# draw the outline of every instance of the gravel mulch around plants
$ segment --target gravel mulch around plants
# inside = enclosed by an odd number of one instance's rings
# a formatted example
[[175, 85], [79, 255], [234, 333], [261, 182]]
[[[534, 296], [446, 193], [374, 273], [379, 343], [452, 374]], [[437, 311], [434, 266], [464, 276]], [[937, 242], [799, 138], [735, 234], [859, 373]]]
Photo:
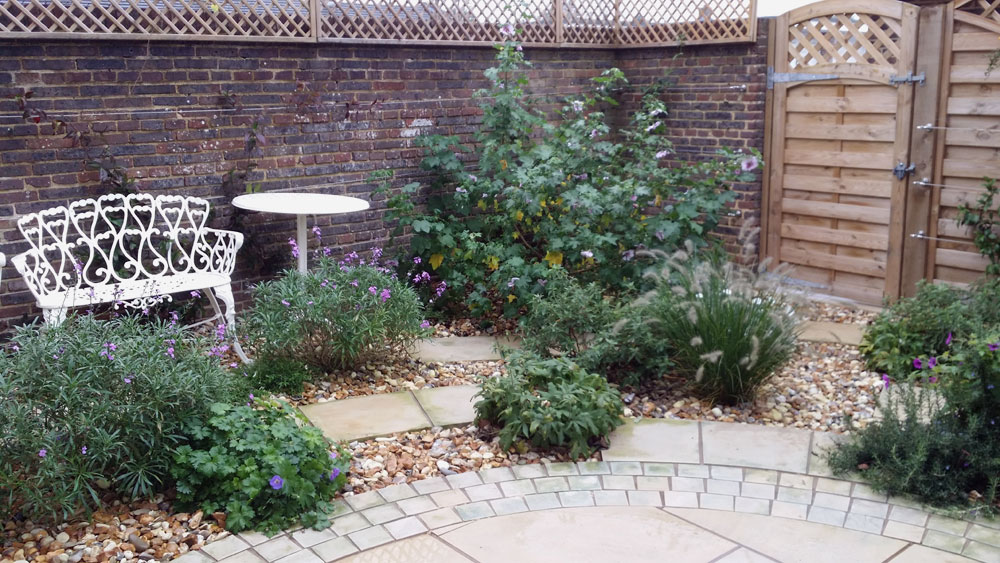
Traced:
[[397, 357], [367, 364], [359, 369], [334, 372], [305, 385], [305, 391], [300, 395], [281, 397], [296, 406], [362, 396], [434, 387], [477, 384], [480, 377], [498, 376], [505, 371], [501, 361], [456, 362], [452, 363], [426, 362], [411, 358]]
[[796, 427], [822, 431], [841, 432], [846, 430], [845, 415], [850, 414], [857, 426], [864, 426], [873, 416], [878, 393], [884, 388], [880, 376], [866, 370], [858, 349], [850, 345], [801, 342], [791, 362], [761, 388], [755, 402], [734, 406], [715, 405], [690, 393], [684, 381], [669, 378], [655, 384], [637, 389], [624, 389], [623, 394], [628, 408], [627, 415], [661, 418], [673, 418]]
[[878, 316], [878, 311], [872, 307], [865, 308], [848, 306], [824, 301], [810, 301], [805, 306], [800, 308], [799, 312], [803, 320], [809, 321], [867, 325]]

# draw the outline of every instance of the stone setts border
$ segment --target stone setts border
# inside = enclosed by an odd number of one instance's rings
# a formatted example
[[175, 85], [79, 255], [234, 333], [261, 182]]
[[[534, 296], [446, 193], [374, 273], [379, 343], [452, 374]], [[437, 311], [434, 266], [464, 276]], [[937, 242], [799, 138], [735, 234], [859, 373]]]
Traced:
[[665, 508], [696, 508], [750, 513], [796, 519], [894, 538], [988, 562], [1000, 561], [1000, 521], [962, 521], [928, 512], [911, 502], [878, 494], [864, 484], [799, 473], [719, 465], [623, 461], [535, 464], [464, 473], [392, 486], [337, 501], [330, 528], [319, 531], [301, 528], [269, 538], [256, 532], [233, 535], [211, 543], [176, 560], [180, 563], [326, 563], [390, 542], [474, 520], [521, 512], [586, 506], [647, 506]]

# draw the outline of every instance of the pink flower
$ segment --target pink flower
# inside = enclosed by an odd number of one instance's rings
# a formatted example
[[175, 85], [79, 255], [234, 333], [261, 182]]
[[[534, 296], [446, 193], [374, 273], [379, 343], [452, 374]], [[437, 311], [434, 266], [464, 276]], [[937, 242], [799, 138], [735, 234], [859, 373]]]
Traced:
[[744, 172], [749, 172], [755, 169], [759, 166], [759, 160], [754, 156], [749, 156], [741, 161], [741, 170]]
[[426, 329], [430, 327], [431, 326], [428, 320], [423, 320], [420, 325], [421, 330], [422, 329]]

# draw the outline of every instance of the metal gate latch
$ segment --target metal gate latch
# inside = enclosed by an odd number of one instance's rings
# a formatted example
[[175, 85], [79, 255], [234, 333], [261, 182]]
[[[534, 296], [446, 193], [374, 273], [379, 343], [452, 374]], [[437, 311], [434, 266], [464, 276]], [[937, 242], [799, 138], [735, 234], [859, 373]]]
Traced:
[[896, 76], [894, 75], [889, 78], [889, 85], [898, 86], [902, 84], [913, 83], [923, 86], [925, 84], [926, 78], [924, 71], [916, 75], [911, 72], [907, 72], [907, 74], [903, 76]]
[[899, 162], [892, 170], [893, 175], [899, 180], [905, 179], [906, 175], [910, 173], [915, 172], [916, 168], [915, 163], [911, 163], [908, 167], [904, 162]]

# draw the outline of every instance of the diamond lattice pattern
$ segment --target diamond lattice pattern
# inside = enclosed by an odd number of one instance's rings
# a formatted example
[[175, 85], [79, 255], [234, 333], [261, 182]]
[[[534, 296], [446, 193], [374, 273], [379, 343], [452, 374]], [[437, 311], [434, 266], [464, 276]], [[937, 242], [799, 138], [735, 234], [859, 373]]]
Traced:
[[827, 64], [845, 63], [866, 64], [882, 67], [894, 68], [900, 49], [899, 45], [901, 25], [898, 20], [870, 14], [845, 13], [826, 16], [800, 22], [789, 27], [789, 63], [792, 69]]

